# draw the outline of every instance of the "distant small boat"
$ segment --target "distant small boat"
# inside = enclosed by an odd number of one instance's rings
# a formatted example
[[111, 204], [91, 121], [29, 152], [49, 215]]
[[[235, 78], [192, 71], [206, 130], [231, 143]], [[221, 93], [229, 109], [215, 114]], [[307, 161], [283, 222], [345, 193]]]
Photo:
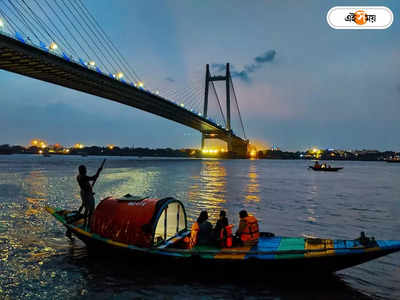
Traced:
[[313, 166], [309, 166], [309, 168], [315, 170], [313, 171], [318, 171], [333, 172], [343, 169], [343, 167], [323, 167], [325, 168], [319, 167], [317, 168]]
[[44, 153], [43, 156], [46, 157], [51, 157], [51, 155], [47, 153]]
[[400, 159], [386, 159], [385, 161], [389, 163], [400, 163]]

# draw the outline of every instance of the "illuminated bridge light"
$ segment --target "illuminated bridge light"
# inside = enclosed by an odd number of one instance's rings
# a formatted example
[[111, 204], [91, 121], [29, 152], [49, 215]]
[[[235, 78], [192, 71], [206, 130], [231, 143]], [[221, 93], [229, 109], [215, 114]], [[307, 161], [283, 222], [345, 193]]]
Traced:
[[144, 85], [143, 82], [140, 81], [136, 83], [136, 86], [139, 88], [143, 88]]
[[2, 19], [0, 19], [0, 28], [4, 27], [4, 23]]
[[95, 62], [93, 61], [89, 61], [89, 65], [92, 67], [96, 66], [95, 65]]
[[182, 107], [184, 107], [184, 104], [182, 103], [179, 105]]
[[58, 49], [58, 45], [54, 42], [52, 42], [49, 47], [51, 50], [57, 50]]
[[119, 73], [115, 74], [115, 77], [118, 79], [122, 79], [124, 75], [122, 72], [117, 72]]

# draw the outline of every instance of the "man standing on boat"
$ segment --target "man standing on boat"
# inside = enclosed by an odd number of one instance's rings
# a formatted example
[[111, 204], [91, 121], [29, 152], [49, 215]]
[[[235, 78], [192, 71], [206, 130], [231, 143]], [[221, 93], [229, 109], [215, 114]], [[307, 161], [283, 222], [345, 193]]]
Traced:
[[80, 193], [82, 201], [82, 206], [78, 209], [80, 214], [84, 207], [84, 218], [85, 216], [84, 229], [89, 225], [90, 227], [90, 220], [95, 208], [95, 200], [94, 198], [93, 187], [103, 168], [105, 159], [97, 172], [94, 176], [87, 176], [87, 170], [85, 165], [79, 165], [79, 173], [77, 176], [77, 180], [81, 190]]

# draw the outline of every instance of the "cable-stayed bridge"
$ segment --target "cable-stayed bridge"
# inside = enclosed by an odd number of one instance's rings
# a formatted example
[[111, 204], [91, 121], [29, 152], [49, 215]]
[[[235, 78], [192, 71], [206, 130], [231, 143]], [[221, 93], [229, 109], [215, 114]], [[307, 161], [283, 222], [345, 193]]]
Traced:
[[[206, 139], [219, 139], [225, 141], [230, 152], [236, 155], [246, 156], [248, 144], [228, 64], [225, 69], [224, 75], [212, 76], [208, 65], [206, 66], [205, 87], [195, 89], [189, 88], [182, 90], [170, 86], [157, 89], [148, 87], [124, 57], [81, 0], [70, 1], [58, 0], [0, 0], [0, 68], [9, 71], [111, 100], [152, 113], [195, 129], [202, 133], [202, 148]], [[225, 81], [225, 105], [221, 105], [214, 81]], [[232, 111], [236, 112], [242, 132], [242, 137], [232, 130]]]

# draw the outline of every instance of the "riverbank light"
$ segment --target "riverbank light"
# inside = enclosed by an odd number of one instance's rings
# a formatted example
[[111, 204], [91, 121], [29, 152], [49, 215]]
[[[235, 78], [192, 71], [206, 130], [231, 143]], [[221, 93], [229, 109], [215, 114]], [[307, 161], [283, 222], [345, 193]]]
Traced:
[[84, 147], [84, 145], [80, 143], [76, 143], [74, 146], [75, 149], [83, 149]]
[[58, 49], [58, 45], [54, 42], [52, 42], [49, 47], [51, 50], [57, 50]]

